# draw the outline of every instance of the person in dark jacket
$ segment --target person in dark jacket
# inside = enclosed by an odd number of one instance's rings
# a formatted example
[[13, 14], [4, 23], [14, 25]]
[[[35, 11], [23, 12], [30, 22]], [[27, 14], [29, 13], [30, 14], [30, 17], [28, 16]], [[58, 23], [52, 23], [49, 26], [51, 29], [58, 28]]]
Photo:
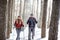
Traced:
[[16, 29], [17, 35], [17, 36], [16, 40], [20, 40], [20, 39], [19, 35], [20, 37], [21, 27], [24, 27], [23, 22], [20, 16], [18, 16], [18, 17], [15, 21], [14, 25]]
[[34, 38], [35, 26], [37, 23], [36, 18], [33, 17], [33, 15], [32, 13], [27, 22], [28, 26], [29, 24], [29, 29], [28, 40], [31, 40], [31, 32], [32, 34], [32, 40]]

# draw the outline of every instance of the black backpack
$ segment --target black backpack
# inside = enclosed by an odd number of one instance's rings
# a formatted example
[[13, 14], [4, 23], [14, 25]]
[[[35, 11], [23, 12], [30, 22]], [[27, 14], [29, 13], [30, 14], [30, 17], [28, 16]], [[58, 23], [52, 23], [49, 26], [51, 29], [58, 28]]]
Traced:
[[30, 26], [34, 26], [35, 24], [35, 19], [34, 18], [30, 18], [29, 20], [30, 22]]

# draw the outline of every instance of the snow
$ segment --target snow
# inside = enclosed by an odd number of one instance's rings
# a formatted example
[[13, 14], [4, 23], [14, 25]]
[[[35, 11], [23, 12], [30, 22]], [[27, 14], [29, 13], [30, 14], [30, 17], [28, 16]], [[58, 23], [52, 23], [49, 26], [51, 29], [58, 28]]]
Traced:
[[[49, 33], [48, 35], [49, 31], [49, 27], [48, 30], [46, 27], [46, 37], [45, 38], [41, 38], [41, 28], [36, 27], [35, 30], [35, 35], [34, 40], [48, 40], [48, 37]], [[27, 40], [28, 38], [28, 27], [26, 27], [25, 26], [24, 31], [21, 31], [20, 36], [21, 40]], [[10, 38], [6, 40], [16, 40], [16, 35], [17, 37], [16, 33], [16, 29], [14, 29], [16, 28], [12, 29], [12, 33], [10, 34]], [[60, 20], [59, 20], [58, 33], [58, 40], [60, 40]]]
[[[48, 37], [47, 39], [48, 35], [48, 28], [46, 32], [47, 34], [45, 35], [47, 35], [46, 37], [42, 39], [41, 36], [41, 29], [37, 27], [35, 29], [35, 35], [34, 40], [48, 40]], [[28, 27], [25, 27], [24, 31], [21, 31], [20, 36], [21, 40], [27, 40], [28, 38]], [[10, 38], [6, 40], [16, 40], [16, 35], [17, 37], [16, 33], [16, 29], [14, 28], [12, 31], [11, 35], [10, 33]]]

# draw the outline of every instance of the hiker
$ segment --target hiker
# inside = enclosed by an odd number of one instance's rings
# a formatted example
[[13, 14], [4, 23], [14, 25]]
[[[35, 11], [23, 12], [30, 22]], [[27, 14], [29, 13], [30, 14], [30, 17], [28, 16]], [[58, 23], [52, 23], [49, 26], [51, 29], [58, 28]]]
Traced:
[[37, 23], [36, 18], [33, 17], [33, 15], [32, 13], [27, 22], [28, 26], [29, 24], [29, 29], [28, 40], [31, 40], [31, 32], [32, 34], [32, 39], [34, 39], [34, 36], [35, 32], [34, 34], [35, 30], [35, 26]]
[[20, 40], [20, 38], [19, 35], [20, 37], [21, 28], [24, 27], [23, 21], [22, 20], [20, 16], [18, 16], [18, 17], [15, 21], [14, 25], [16, 28], [17, 36], [16, 40]]

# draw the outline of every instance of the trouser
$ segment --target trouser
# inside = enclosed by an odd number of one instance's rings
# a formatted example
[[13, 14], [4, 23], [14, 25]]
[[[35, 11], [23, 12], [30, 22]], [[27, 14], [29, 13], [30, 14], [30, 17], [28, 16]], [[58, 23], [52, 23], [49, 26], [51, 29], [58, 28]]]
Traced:
[[31, 32], [32, 34], [32, 38], [33, 40], [35, 33], [34, 35], [35, 29], [34, 27], [29, 27], [29, 29], [28, 40], [31, 40]]
[[16, 27], [17, 36], [16, 40], [20, 40], [20, 35], [21, 29], [17, 29]]

